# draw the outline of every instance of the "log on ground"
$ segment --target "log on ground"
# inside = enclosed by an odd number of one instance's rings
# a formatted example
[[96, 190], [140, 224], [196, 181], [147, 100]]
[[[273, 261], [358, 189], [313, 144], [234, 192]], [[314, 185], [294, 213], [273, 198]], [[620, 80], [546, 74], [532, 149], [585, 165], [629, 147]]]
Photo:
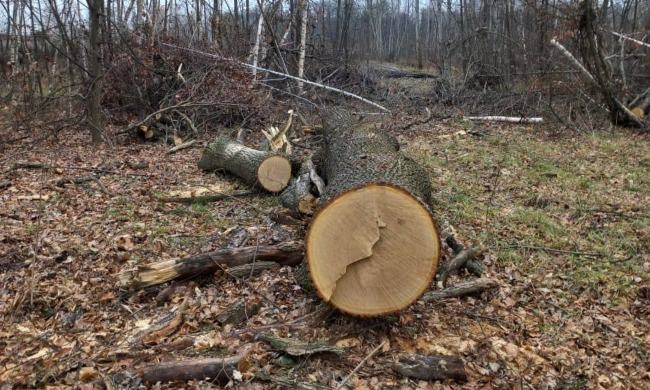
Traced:
[[450, 379], [465, 382], [468, 380], [463, 361], [458, 356], [430, 355], [423, 355], [411, 354], [400, 357], [398, 362], [393, 365], [394, 370], [405, 376], [421, 380], [441, 380]]
[[241, 364], [246, 358], [246, 354], [242, 354], [224, 358], [214, 358], [194, 360], [187, 360], [164, 363], [143, 368], [138, 373], [144, 382], [154, 383], [159, 382], [199, 380], [206, 380], [223, 385], [227, 384], [233, 377], [233, 370], [239, 370]]
[[439, 235], [429, 208], [431, 197], [430, 179], [425, 171], [413, 161], [399, 152], [395, 138], [373, 125], [355, 123], [348, 118], [334, 115], [326, 118], [324, 130], [324, 171], [328, 184], [321, 200], [323, 206], [316, 215], [310, 227], [306, 241], [306, 257], [313, 284], [322, 299], [348, 314], [363, 316], [378, 316], [402, 310], [412, 304], [430, 285], [436, 272], [440, 255]]
[[318, 199], [311, 193], [311, 181], [309, 171], [301, 174], [296, 178], [292, 179], [288, 187], [284, 190], [280, 196], [280, 199], [283, 206], [290, 210], [304, 214], [309, 215], [313, 214], [318, 203]]
[[222, 169], [242, 179], [251, 186], [257, 186], [271, 192], [279, 192], [286, 188], [292, 176], [292, 170], [296, 171], [297, 163], [288, 156], [266, 151], [261, 151], [247, 147], [228, 137], [218, 136], [204, 149], [203, 154], [197, 165], [202, 170], [211, 172]]
[[177, 259], [138, 266], [136, 269], [124, 271], [119, 275], [119, 282], [121, 287], [134, 288], [143, 288], [170, 281], [179, 278], [188, 278], [196, 276], [223, 268], [239, 266], [253, 262], [272, 261], [281, 265], [295, 266], [302, 262], [302, 246], [294, 241], [280, 244], [253, 246], [238, 248], [227, 248], [201, 254], [182, 259]]

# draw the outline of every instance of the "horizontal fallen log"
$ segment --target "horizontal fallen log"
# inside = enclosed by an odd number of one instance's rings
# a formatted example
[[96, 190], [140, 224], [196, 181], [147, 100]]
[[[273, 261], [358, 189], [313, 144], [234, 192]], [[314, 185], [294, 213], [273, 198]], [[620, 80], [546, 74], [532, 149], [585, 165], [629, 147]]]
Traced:
[[277, 263], [268, 261], [257, 261], [249, 264], [245, 264], [238, 266], [232, 267], [227, 270], [228, 274], [236, 278], [247, 278], [257, 276], [259, 276], [263, 271], [280, 267]]
[[343, 349], [321, 342], [307, 342], [300, 340], [283, 338], [267, 333], [264, 333], [257, 335], [257, 339], [261, 340], [270, 345], [273, 349], [282, 351], [292, 356], [298, 356], [311, 355], [317, 353], [331, 352], [339, 355], [344, 353]]
[[388, 78], [403, 78], [426, 79], [435, 79], [439, 78], [438, 76], [433, 74], [422, 72], [412, 72], [402, 71], [395, 69], [390, 69], [385, 76]]
[[393, 365], [394, 370], [404, 376], [421, 380], [431, 381], [432, 380], [443, 380], [448, 379], [465, 382], [468, 380], [463, 361], [460, 357], [456, 356], [432, 355], [426, 355], [408, 354], [400, 357], [398, 362]]
[[0, 182], [0, 189], [4, 189], [10, 187], [12, 183], [10, 181], [6, 181], [4, 182]]
[[490, 278], [481, 278], [477, 279], [461, 282], [441, 290], [433, 291], [425, 294], [421, 299], [422, 301], [427, 302], [439, 301], [444, 299], [469, 295], [478, 293], [499, 287], [500, 283], [496, 279]]
[[177, 361], [159, 364], [143, 368], [136, 373], [141, 377], [143, 382], [148, 382], [152, 384], [160, 382], [199, 380], [208, 380], [223, 386], [227, 384], [233, 377], [233, 371], [237, 370], [241, 372], [240, 365], [246, 358], [247, 354], [243, 353], [232, 357]]
[[192, 140], [187, 142], [186, 142], [172, 148], [166, 152], [167, 155], [172, 154], [180, 150], [185, 149], [190, 147], [196, 143], [196, 140]]
[[162, 203], [206, 203], [220, 201], [226, 199], [249, 197], [257, 194], [254, 192], [236, 192], [238, 193], [224, 194], [220, 194], [200, 196], [194, 197], [166, 197], [158, 198], [157, 200]]
[[467, 116], [463, 117], [463, 121], [493, 121], [497, 122], [520, 123], [528, 124], [531, 123], [542, 123], [544, 118], [538, 117], [516, 117], [494, 116]]
[[182, 259], [177, 259], [138, 266], [136, 269], [123, 271], [118, 276], [120, 286], [126, 288], [143, 288], [170, 281], [179, 278], [189, 278], [220, 269], [239, 266], [257, 261], [272, 261], [281, 265], [295, 266], [302, 262], [303, 254], [303, 243], [291, 242], [274, 245], [265, 245], [236, 248], [227, 248], [200, 254]]

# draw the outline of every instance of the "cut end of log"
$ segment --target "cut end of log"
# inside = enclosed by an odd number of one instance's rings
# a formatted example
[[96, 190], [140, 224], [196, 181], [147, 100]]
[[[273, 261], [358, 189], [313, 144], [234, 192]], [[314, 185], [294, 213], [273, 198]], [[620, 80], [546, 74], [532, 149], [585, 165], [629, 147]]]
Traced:
[[272, 192], [280, 192], [286, 188], [291, 178], [291, 164], [287, 158], [280, 156], [270, 156], [260, 164], [257, 174], [260, 185], [266, 190]]
[[342, 193], [324, 207], [313, 220], [306, 241], [306, 255], [313, 283], [321, 297], [337, 308], [349, 314], [363, 316], [378, 316], [400, 311], [413, 303], [430, 285], [436, 273], [440, 252], [440, 239], [431, 213], [416, 197], [399, 187], [388, 184], [372, 184]]

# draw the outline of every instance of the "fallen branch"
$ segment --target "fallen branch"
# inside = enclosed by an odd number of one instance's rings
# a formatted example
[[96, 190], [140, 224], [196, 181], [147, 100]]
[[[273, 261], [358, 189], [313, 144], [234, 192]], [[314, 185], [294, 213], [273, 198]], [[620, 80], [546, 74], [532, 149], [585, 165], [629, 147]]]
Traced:
[[198, 102], [193, 103], [193, 102], [186, 101], [175, 105], [162, 108], [152, 113], [146, 117], [142, 120], [131, 125], [122, 130], [119, 131], [115, 134], [119, 135], [127, 133], [142, 126], [146, 124], [158, 115], [171, 110], [176, 110], [180, 108], [184, 108], [198, 106], [209, 106], [214, 105], [214, 103]]
[[457, 271], [461, 268], [467, 265], [470, 260], [473, 260], [484, 253], [485, 253], [486, 249], [482, 247], [474, 247], [476, 248], [465, 249], [461, 250], [455, 257], [444, 265], [440, 270], [438, 274], [438, 282], [439, 286], [444, 286], [447, 280], [453, 273]]
[[367, 355], [354, 369], [350, 374], [345, 377], [337, 387], [336, 390], [339, 390], [346, 385], [347, 381], [363, 366], [363, 364], [378, 352], [386, 343], [386, 341], [384, 341]]
[[421, 299], [425, 302], [440, 301], [440, 300], [455, 297], [459, 297], [478, 293], [499, 287], [499, 283], [498, 280], [490, 278], [481, 278], [477, 279], [461, 282], [441, 290], [433, 291], [425, 294]]
[[227, 384], [231, 379], [235, 370], [241, 371], [240, 363], [246, 359], [247, 353], [224, 358], [214, 358], [206, 359], [169, 362], [143, 368], [138, 373], [141, 377], [143, 382], [148, 382], [152, 384], [159, 382], [201, 380], [208, 380], [223, 386]]
[[261, 71], [280, 76], [331, 91], [356, 99], [379, 109], [385, 112], [390, 112], [389, 110], [382, 106], [362, 97], [340, 89], [317, 83], [306, 79], [293, 76], [288, 74], [267, 69], [256, 66], [232, 59], [209, 53], [193, 49], [181, 47], [174, 45], [164, 43], [161, 45], [177, 49], [184, 50], [219, 60], [229, 61], [254, 70]]
[[492, 121], [512, 123], [522, 123], [526, 124], [533, 123], [542, 123], [544, 118], [538, 117], [515, 117], [493, 116], [467, 117], [463, 117], [463, 121]]
[[295, 242], [288, 242], [283, 244], [254, 246], [222, 249], [193, 256], [183, 259], [178, 259], [142, 265], [133, 270], [122, 271], [118, 276], [120, 286], [138, 289], [170, 281], [179, 278], [190, 278], [225, 267], [233, 267], [258, 261], [272, 261], [282, 265], [296, 266], [302, 262], [303, 244]]
[[306, 161], [306, 165], [309, 172], [309, 176], [312, 182], [316, 187], [319, 195], [322, 195], [325, 191], [326, 186], [323, 180], [316, 171], [316, 169], [311, 157]]
[[257, 303], [247, 303], [243, 300], [240, 300], [217, 315], [215, 319], [223, 326], [229, 325], [233, 325], [235, 326], [245, 322], [252, 316], [256, 315], [261, 308], [261, 304]]
[[591, 257], [603, 257], [605, 254], [589, 252], [571, 251], [563, 250], [552, 248], [535, 246], [519, 245], [509, 245], [511, 246], [497, 247], [494, 248], [499, 250], [516, 249], [520, 249], [540, 251], [555, 253], [569, 254], [573, 255]]
[[157, 200], [162, 203], [203, 203], [214, 202], [232, 198], [249, 197], [257, 194], [254, 192], [237, 192], [239, 193], [225, 194], [209, 195], [205, 196], [191, 197], [168, 197], [158, 198]]
[[605, 95], [610, 97], [613, 105], [613, 107], [609, 107], [611, 111], [617, 110], [622, 114], [625, 119], [642, 129], [648, 128], [648, 125], [638, 118], [624, 105], [611, 94], [604, 85], [600, 85], [598, 81], [594, 77], [568, 50], [555, 39], [551, 39], [551, 44], [557, 48], [585, 77], [589, 81]]
[[177, 310], [163, 317], [158, 319], [145, 328], [139, 331], [131, 337], [129, 339], [129, 343], [132, 347], [142, 343], [150, 343], [155, 342], [173, 333], [183, 323], [183, 313], [188, 306], [187, 299], [186, 299]]
[[646, 43], [630, 37], [623, 35], [613, 31], [610, 31], [610, 33], [614, 35], [623, 39], [631, 41], [637, 44], [642, 46], [649, 47], [650, 49], [650, 44]]
[[180, 150], [185, 149], [190, 147], [196, 143], [196, 140], [192, 140], [179, 145], [172, 148], [166, 152], [167, 155], [172, 154]]
[[10, 187], [12, 183], [10, 181], [6, 181], [4, 182], [0, 182], [0, 189], [4, 189]]
[[282, 351], [292, 356], [302, 356], [320, 353], [329, 352], [337, 354], [343, 354], [344, 350], [340, 348], [321, 342], [306, 342], [301, 340], [282, 338], [269, 333], [262, 333], [257, 336], [257, 339], [261, 340], [270, 345], [273, 349]]
[[457, 356], [431, 355], [427, 356], [426, 355], [408, 354], [400, 357], [398, 362], [393, 365], [394, 370], [404, 376], [421, 380], [431, 381], [432, 380], [442, 380], [449, 379], [466, 382], [468, 379], [462, 359]]

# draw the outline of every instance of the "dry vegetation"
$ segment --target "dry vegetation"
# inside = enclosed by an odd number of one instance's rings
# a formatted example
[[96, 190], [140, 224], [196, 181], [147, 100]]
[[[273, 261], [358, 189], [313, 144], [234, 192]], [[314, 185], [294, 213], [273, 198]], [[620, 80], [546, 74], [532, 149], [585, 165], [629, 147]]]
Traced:
[[[261, 381], [262, 374], [335, 387], [370, 351], [385, 341], [385, 345], [352, 376], [353, 388], [527, 388], [586, 389], [647, 388], [649, 359], [650, 247], [650, 165], [647, 136], [603, 132], [591, 135], [560, 135], [538, 127], [470, 124], [449, 118], [395, 131], [408, 154], [426, 167], [433, 179], [437, 217], [450, 219], [466, 243], [487, 245], [489, 275], [500, 279], [501, 289], [483, 295], [428, 304], [420, 302], [398, 316], [372, 320], [356, 319], [326, 310], [316, 297], [297, 287], [292, 268], [272, 269], [246, 281], [230, 278], [221, 271], [201, 278], [137, 292], [122, 291], [116, 287], [117, 273], [134, 265], [207, 251], [222, 246], [239, 227], [249, 228], [249, 246], [303, 238], [304, 225], [283, 225], [272, 215], [280, 209], [277, 197], [261, 194], [249, 199], [227, 199], [216, 203], [181, 205], [157, 203], [156, 196], [178, 190], [231, 192], [246, 186], [230, 177], [201, 174], [195, 166], [201, 151], [196, 147], [165, 157], [163, 144], [133, 144], [89, 150], [84, 136], [66, 134], [16, 157], [20, 142], [2, 151], [5, 166], [24, 160], [60, 168], [4, 170], [3, 179], [12, 183], [0, 193], [2, 230], [0, 234], [1, 382], [36, 388], [98, 388], [111, 381], [125, 389], [139, 386], [138, 380], [128, 375], [151, 362], [228, 355], [250, 349], [251, 367], [227, 386], [255, 388], [278, 387], [277, 383]], [[416, 353], [459, 354], [466, 363], [469, 383], [415, 382], [397, 375], [389, 367], [400, 353]], [[343, 355], [319, 354], [294, 358], [276, 351], [259, 337], [264, 332], [311, 342], [322, 341], [344, 348]], [[133, 344], [139, 328], [180, 308], [183, 318], [170, 332]], [[221, 325], [217, 315], [241, 300], [262, 308], [241, 323]], [[89, 172], [71, 167], [99, 168], [117, 172], [99, 176], [104, 189], [94, 182], [56, 186], [61, 179], [88, 176]], [[210, 388], [218, 385], [170, 383], [162, 388]], [[131, 170], [134, 162], [148, 162], [146, 169]]]

